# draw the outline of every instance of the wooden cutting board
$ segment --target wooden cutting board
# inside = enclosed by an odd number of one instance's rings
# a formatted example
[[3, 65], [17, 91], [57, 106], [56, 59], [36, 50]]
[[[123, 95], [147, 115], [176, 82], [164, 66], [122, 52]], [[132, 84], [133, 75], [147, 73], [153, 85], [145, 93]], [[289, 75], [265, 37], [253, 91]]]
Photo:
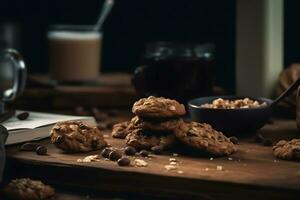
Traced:
[[[27, 176], [44, 180], [48, 183], [59, 184], [82, 187], [103, 191], [149, 195], [156, 197], [166, 197], [176, 199], [187, 199], [192, 198], [199, 199], [237, 199], [241, 198], [246, 199], [293, 199], [300, 197], [300, 162], [283, 161], [275, 158], [272, 153], [272, 148], [263, 146], [257, 143], [254, 143], [252, 139], [244, 139], [237, 146], [239, 151], [232, 156], [219, 158], [201, 157], [195, 153], [191, 154], [181, 150], [175, 149], [163, 155], [154, 155], [148, 158], [140, 158], [144, 160], [148, 163], [148, 167], [119, 167], [116, 162], [107, 161], [102, 158], [99, 162], [83, 163], [78, 163], [77, 159], [82, 158], [88, 155], [99, 154], [99, 151], [82, 154], [67, 154], [56, 148], [46, 140], [40, 142], [48, 147], [48, 156], [39, 156], [34, 153], [18, 151], [18, 147], [9, 147], [7, 150], [9, 161], [10, 170], [15, 172], [16, 176]], [[299, 137], [300, 133], [296, 128], [295, 121], [282, 121], [282, 120], [266, 126], [260, 132], [275, 141], [284, 138], [290, 138]], [[112, 146], [120, 148], [125, 146], [123, 140], [110, 138], [110, 133], [106, 132], [106, 139]], [[165, 165], [169, 164], [169, 158], [174, 158], [179, 162], [177, 170], [166, 171]], [[178, 156], [173, 156], [173, 153], [178, 153]], [[130, 158], [134, 161], [134, 156]]]

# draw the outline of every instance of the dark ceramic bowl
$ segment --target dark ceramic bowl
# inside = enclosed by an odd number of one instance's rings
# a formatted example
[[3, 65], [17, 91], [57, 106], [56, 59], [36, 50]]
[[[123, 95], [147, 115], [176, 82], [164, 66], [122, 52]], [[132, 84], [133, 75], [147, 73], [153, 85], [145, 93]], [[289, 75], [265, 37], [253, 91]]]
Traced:
[[215, 130], [221, 131], [227, 135], [232, 135], [241, 136], [255, 132], [266, 124], [269, 120], [271, 116], [272, 112], [272, 107], [271, 105], [273, 101], [269, 99], [263, 98], [259, 98], [247, 97], [251, 99], [259, 101], [260, 103], [264, 102], [268, 105], [262, 107], [245, 109], [223, 109], [201, 108], [200, 105], [207, 103], [212, 103], [213, 100], [220, 98], [232, 100], [237, 99], [242, 99], [246, 97], [228, 96], [213, 96], [211, 97], [206, 97], [194, 99], [188, 102], [188, 107], [190, 115], [193, 121], [210, 124]]

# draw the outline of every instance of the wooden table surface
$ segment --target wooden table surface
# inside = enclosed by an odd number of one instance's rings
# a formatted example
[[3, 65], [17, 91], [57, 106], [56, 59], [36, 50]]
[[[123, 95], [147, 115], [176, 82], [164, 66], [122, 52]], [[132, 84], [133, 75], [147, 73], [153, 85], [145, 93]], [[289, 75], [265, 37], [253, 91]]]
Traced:
[[[96, 191], [105, 191], [124, 194], [149, 195], [155, 197], [160, 197], [194, 199], [237, 199], [241, 198], [246, 199], [260, 198], [269, 199], [297, 199], [300, 195], [300, 162], [285, 161], [277, 159], [273, 156], [271, 147], [267, 147], [253, 141], [253, 139], [241, 139], [238, 145], [238, 151], [233, 155], [228, 157], [216, 158], [204, 157], [198, 154], [194, 151], [186, 151], [186, 147], [180, 145], [175, 149], [162, 155], [154, 155], [148, 158], [142, 158], [148, 163], [148, 167], [119, 167], [115, 162], [107, 161], [102, 158], [99, 162], [83, 163], [78, 163], [76, 159], [81, 158], [87, 155], [99, 154], [99, 151], [82, 154], [67, 154], [56, 148], [46, 140], [40, 142], [47, 146], [49, 152], [47, 156], [39, 156], [34, 153], [19, 151], [17, 146], [7, 148], [7, 153], [10, 169], [17, 176], [27, 176], [44, 180], [49, 183], [54, 184], [60, 184], [92, 189]], [[271, 124], [266, 125], [260, 132], [265, 136], [273, 140], [274, 142], [284, 138], [291, 138], [300, 137], [300, 132], [296, 129], [295, 121], [291, 120], [276, 120]], [[105, 132], [106, 139], [112, 146], [120, 148], [125, 146], [123, 140], [110, 138], [110, 132]], [[179, 161], [178, 170], [167, 171], [165, 167], [173, 157]], [[172, 153], [178, 153], [179, 157], [174, 157]], [[222, 170], [217, 170], [218, 166], [222, 166]], [[134, 161], [134, 156], [130, 158]]]

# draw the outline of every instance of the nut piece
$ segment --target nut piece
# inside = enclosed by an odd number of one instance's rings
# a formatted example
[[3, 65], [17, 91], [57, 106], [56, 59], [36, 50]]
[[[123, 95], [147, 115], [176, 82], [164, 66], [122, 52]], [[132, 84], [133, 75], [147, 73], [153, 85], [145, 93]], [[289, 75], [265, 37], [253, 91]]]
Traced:
[[124, 153], [127, 155], [135, 155], [137, 152], [135, 148], [130, 146], [126, 146], [128, 147], [125, 147], [125, 149]]
[[118, 150], [114, 150], [110, 152], [109, 155], [109, 159], [113, 161], [116, 161], [122, 157], [121, 151], [120, 153]]
[[87, 156], [82, 159], [77, 159], [77, 162], [81, 162], [85, 163], [90, 162], [96, 162], [100, 161], [99, 156], [100, 155], [89, 155], [91, 156]]
[[138, 167], [145, 167], [149, 164], [147, 162], [141, 159], [135, 159], [134, 161], [134, 165]]
[[130, 160], [129, 158], [123, 157], [119, 159], [118, 160], [117, 162], [119, 166], [129, 166], [131, 161]]
[[173, 165], [166, 165], [164, 166], [167, 171], [174, 170], [178, 169], [177, 166]]

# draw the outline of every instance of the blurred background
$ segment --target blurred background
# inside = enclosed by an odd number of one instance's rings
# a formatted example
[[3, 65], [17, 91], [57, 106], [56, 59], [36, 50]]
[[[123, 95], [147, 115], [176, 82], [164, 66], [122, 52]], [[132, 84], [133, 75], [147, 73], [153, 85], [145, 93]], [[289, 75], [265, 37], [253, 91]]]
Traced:
[[[132, 72], [139, 65], [146, 43], [150, 41], [163, 41], [206, 42], [214, 42], [216, 49], [216, 60], [215, 79], [217, 83], [231, 93], [235, 90], [235, 20], [236, 0], [221, 1], [217, 0], [191, 0], [187, 1], [163, 0], [133, 0], [129, 1], [117, 0], [111, 14], [105, 23], [104, 30], [102, 72]], [[103, 0], [76, 1], [72, 0], [49, 0], [39, 1], [29, 0], [25, 1], [15, 0], [2, 0], [0, 8], [0, 41], [1, 48], [10, 47], [18, 49], [24, 56], [30, 73], [48, 73], [46, 30], [52, 24], [94, 24], [98, 17]], [[285, 26], [284, 43], [284, 66], [299, 61], [300, 57], [298, 49], [300, 29], [296, 22], [300, 2], [296, 0], [284, 0], [284, 22]]]

